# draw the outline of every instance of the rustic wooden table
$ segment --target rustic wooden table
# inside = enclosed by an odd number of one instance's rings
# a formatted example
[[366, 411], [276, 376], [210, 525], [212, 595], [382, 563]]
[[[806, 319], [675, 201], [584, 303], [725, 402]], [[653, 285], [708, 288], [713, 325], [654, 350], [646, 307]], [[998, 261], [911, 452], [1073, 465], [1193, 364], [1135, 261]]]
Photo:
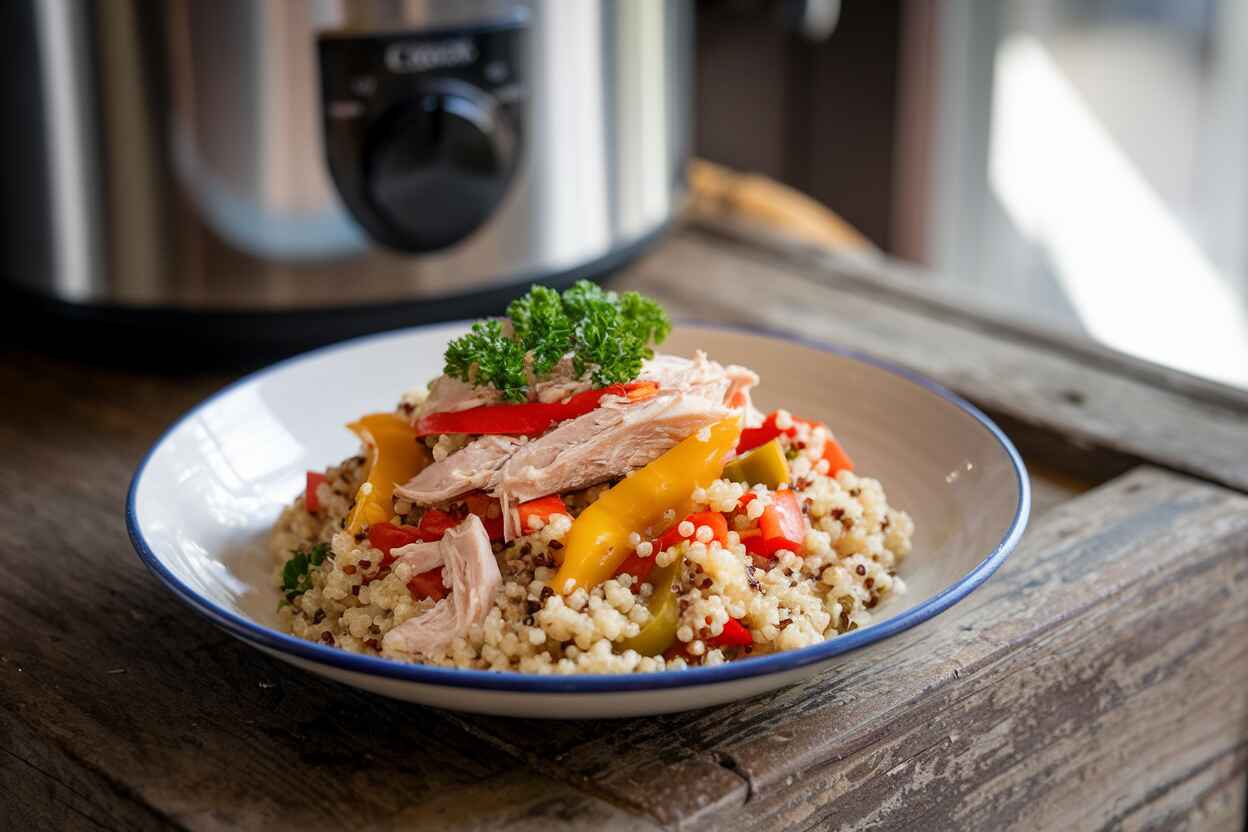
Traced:
[[1031, 466], [1036, 497], [1032, 524], [1021, 546], [992, 580], [953, 610], [889, 642], [888, 661], [876, 667], [854, 660], [802, 686], [730, 706], [658, 718], [583, 723], [537, 722], [458, 715], [380, 699], [293, 670], [224, 635], [165, 592], [132, 553], [121, 522], [124, 492], [137, 461], [167, 423], [227, 380], [224, 376], [176, 377], [106, 370], [10, 348], [0, 362], [1, 548], [6, 577], [0, 590], [0, 829], [299, 828], [911, 828], [916, 829], [1243, 828], [1248, 754], [1248, 441], [1248, 396], [988, 315], [945, 293], [939, 280], [876, 258], [831, 256], [723, 225], [682, 227], [618, 281], [661, 297], [676, 315], [762, 324], [854, 346], [925, 372], [982, 405], [1012, 434]]

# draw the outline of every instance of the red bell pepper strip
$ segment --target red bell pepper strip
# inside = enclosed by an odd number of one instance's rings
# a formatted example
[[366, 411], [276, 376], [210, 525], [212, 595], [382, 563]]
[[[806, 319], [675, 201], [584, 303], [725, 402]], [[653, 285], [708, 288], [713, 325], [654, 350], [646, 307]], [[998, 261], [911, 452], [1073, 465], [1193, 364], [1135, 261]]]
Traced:
[[450, 513], [434, 508], [430, 508], [425, 510], [419, 522], [418, 527], [421, 539], [431, 542], [440, 540], [446, 531], [458, 525], [461, 520]]
[[[391, 553], [392, 549], [418, 542], [431, 542], [440, 538], [440, 536], [430, 539], [430, 530], [408, 526], [398, 526], [388, 523], [380, 523], [370, 526], [368, 534], [370, 545], [384, 553], [380, 565], [383, 569], [394, 563], [395, 559]], [[406, 584], [414, 599], [432, 598], [437, 601], [449, 594], [442, 582], [442, 567], [440, 566], [414, 576]], [[431, 508], [426, 514], [426, 518], [433, 511], [448, 518], [452, 516]]]
[[446, 597], [450, 591], [444, 586], [442, 578], [443, 567], [440, 566], [414, 576], [407, 582], [407, 587], [413, 598], [419, 600], [426, 598], [431, 598], [436, 601]]
[[633, 576], [637, 582], [644, 582], [654, 569], [656, 560], [654, 556], [643, 558], [633, 552], [620, 566], [614, 574], [619, 575], [627, 573]]
[[829, 433], [825, 442], [822, 459], [827, 460], [829, 464], [828, 475], [833, 476], [841, 470], [854, 471], [854, 462], [835, 438]]
[[572, 516], [560, 496], [556, 494], [531, 500], [520, 504], [517, 508], [521, 533], [525, 534], [531, 531], [530, 521], [534, 518], [541, 520], [544, 525], [549, 523], [551, 516], [557, 514]]
[[681, 524], [677, 523], [652, 542], [652, 556], [644, 558], [640, 557], [635, 553], [629, 556], [616, 570], [616, 576], [626, 572], [643, 582], [655, 567], [655, 556], [660, 552], [672, 547], [684, 540], [695, 540], [698, 527], [705, 525], [713, 530], [713, 539], [726, 547], [728, 526], [725, 516], [719, 512], [707, 511], [693, 513], [683, 518], [694, 525], [693, 534], [687, 536], [680, 533], [679, 528]]
[[709, 642], [711, 647], [727, 647], [731, 646], [742, 647], [753, 644], [753, 637], [750, 631], [736, 619], [730, 618], [724, 625], [721, 635], [713, 638]]
[[743, 429], [735, 452], [740, 455], [777, 437], [783, 432], [776, 425], [776, 418], [777, 412], [773, 412], [766, 417], [762, 425], [755, 428], [747, 428]]
[[[709, 649], [729, 647], [746, 647], [753, 644], [753, 637], [750, 631], [737, 620], [730, 618], [725, 624], [721, 635], [707, 640], [704, 645]], [[690, 652], [691, 644], [677, 641], [663, 653], [665, 660], [670, 662], [679, 657], [691, 663], [697, 663], [699, 659]]]
[[317, 496], [317, 489], [321, 483], [327, 482], [327, 478], [325, 474], [313, 471], [308, 471], [306, 475], [305, 500], [305, 507], [311, 513], [315, 513], [321, 510], [320, 500]]
[[709, 526], [713, 532], [713, 538], [726, 547], [728, 527], [726, 518], [719, 512], [708, 511], [694, 513], [687, 516], [685, 520], [693, 524], [694, 534], [686, 536], [681, 534], [679, 530], [681, 523], [675, 524], [660, 536], [654, 545], [655, 553], [662, 551], [675, 545], [682, 540], [689, 540], [696, 539], [696, 532], [698, 527], [704, 525]]
[[[740, 455], [781, 435], [791, 437], [796, 434], [798, 425], [805, 425], [812, 429], [819, 427], [827, 428], [826, 423], [818, 421], [810, 421], [793, 417], [794, 426], [783, 430], [776, 426], [777, 411], [768, 415], [760, 427], [743, 430], [735, 452]], [[821, 458], [827, 460], [829, 464], [828, 474], [833, 476], [840, 470], [854, 470], [854, 463], [847, 453], [828, 430]]]
[[[828, 475], [834, 476], [839, 470], [854, 470], [854, 464], [852, 460], [827, 427], [826, 423], [819, 421], [815, 422], [794, 418], [795, 425], [806, 425], [812, 430], [817, 427], [823, 427], [826, 432], [826, 436], [821, 458], [828, 461], [829, 465]], [[785, 431], [786, 435], [793, 436], [796, 432], [796, 428]]]
[[482, 492], [478, 491], [464, 495], [462, 499], [468, 509], [469, 513], [476, 515], [481, 521], [487, 533], [487, 537], [492, 541], [502, 540], [504, 536], [504, 524], [499, 500]]
[[487, 405], [462, 411], [433, 413], [420, 419], [416, 425], [416, 436], [448, 434], [500, 435], [539, 435], [556, 423], [583, 415], [598, 407], [601, 399], [608, 395], [627, 397], [632, 402], [654, 397], [658, 390], [657, 383], [649, 381], [640, 381], [626, 384], [615, 384], [577, 394], [562, 402], [547, 403], [539, 402], [515, 404]]
[[806, 520], [801, 511], [800, 502], [792, 489], [772, 492], [772, 503], [765, 508], [759, 519], [759, 535], [746, 538], [743, 542], [748, 552], [767, 557], [774, 557], [777, 552], [784, 548], [800, 555], [806, 534]]
[[419, 528], [408, 526], [395, 525], [390, 523], [378, 523], [370, 526], [368, 532], [369, 544], [382, 552], [383, 558], [380, 565], [384, 567], [389, 566], [395, 559], [391, 554], [392, 549], [401, 547], [412, 543], [429, 541], [429, 539]]

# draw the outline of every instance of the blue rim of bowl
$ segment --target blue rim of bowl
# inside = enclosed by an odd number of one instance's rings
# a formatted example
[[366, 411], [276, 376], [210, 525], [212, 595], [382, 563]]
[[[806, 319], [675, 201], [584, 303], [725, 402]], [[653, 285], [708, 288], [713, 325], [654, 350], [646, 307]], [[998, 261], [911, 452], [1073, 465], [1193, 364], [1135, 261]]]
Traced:
[[310, 662], [354, 673], [435, 686], [535, 694], [575, 694], [647, 691], [702, 686], [793, 671], [891, 637], [936, 616], [974, 591], [994, 573], [1020, 540], [1029, 519], [1031, 500], [1029, 477], [1018, 451], [1000, 428], [974, 405], [923, 375], [884, 360], [813, 339], [768, 329], [682, 319], [678, 324], [769, 337], [859, 361], [901, 377], [933, 393], [972, 417], [993, 436], [1011, 461], [1020, 499], [1004, 538], [970, 572], [934, 596], [896, 616], [809, 647], [708, 667], [697, 667], [677, 672], [667, 671], [610, 675], [604, 674], [544, 675], [449, 668], [407, 663], [353, 653], [305, 640], [263, 626], [196, 593], [161, 562], [144, 538], [137, 518], [136, 495], [146, 467], [171, 435], [192, 418], [234, 390], [294, 364], [373, 341], [400, 338], [422, 330], [466, 326], [468, 322], [454, 322], [385, 332], [354, 338], [302, 353], [250, 374], [220, 389], [175, 421], [148, 450], [132, 478], [126, 501], [126, 525], [131, 542], [144, 564], [185, 603], [234, 636], [253, 645]]

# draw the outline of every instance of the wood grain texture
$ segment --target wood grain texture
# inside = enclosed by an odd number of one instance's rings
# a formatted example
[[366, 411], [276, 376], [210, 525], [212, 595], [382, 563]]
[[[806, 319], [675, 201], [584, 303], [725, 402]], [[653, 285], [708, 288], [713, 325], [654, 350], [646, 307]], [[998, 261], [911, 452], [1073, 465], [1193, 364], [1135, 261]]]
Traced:
[[222, 382], [219, 378], [163, 379], [70, 365], [31, 355], [7, 354], [0, 363], [0, 389], [25, 391], [8, 403], [0, 422], [0, 443], [6, 463], [0, 470], [0, 545], [8, 578], [0, 587], [0, 829], [268, 828], [298, 825], [308, 829], [399, 826], [416, 817], [440, 828], [516, 825], [531, 828], [642, 822], [543, 775], [429, 709], [392, 702], [293, 671], [234, 640], [190, 612], [148, 574], [130, 548], [121, 520], [125, 490], [136, 462], [164, 425]]
[[[993, 580], [937, 620], [891, 640], [883, 656], [851, 657], [841, 668], [789, 690], [707, 711], [607, 724], [542, 723], [474, 717], [464, 720], [505, 747], [563, 766], [595, 790], [644, 810], [666, 825], [742, 829], [868, 828], [1063, 829], [1195, 824], [1203, 800], [1242, 784], [1248, 748], [1248, 498], [1155, 470], [1141, 470], [1050, 511]], [[716, 765], [736, 780], [710, 773]]]
[[1082, 477], [1109, 478], [1145, 461], [1248, 491], [1248, 394], [1143, 363], [1069, 338], [1065, 340], [969, 311], [966, 304], [894, 274], [904, 269], [881, 260], [837, 258], [835, 268], [823, 260], [804, 259], [715, 235], [684, 230], [622, 277], [620, 285], [658, 295], [677, 317], [738, 322], [822, 339], [887, 358], [933, 377], [982, 406], [1039, 457]]
[[1056, 471], [1044, 462], [1036, 459], [1028, 459], [1027, 464], [1030, 477], [1032, 500], [1032, 520], [1038, 519], [1052, 509], [1058, 507], [1074, 497], [1086, 492], [1091, 487], [1087, 481]]
[[1035, 345], [1041, 349], [1078, 357], [1083, 363], [1181, 393], [1194, 400], [1235, 407], [1248, 407], [1248, 390], [1220, 383], [1125, 353], [1071, 332], [1034, 324], [1015, 308], [980, 294], [969, 294], [964, 284], [912, 262], [880, 254], [834, 250], [775, 233], [767, 227], [721, 214], [707, 216], [696, 213], [679, 231], [738, 257], [782, 264], [796, 268], [839, 290], [872, 296], [946, 320], [955, 321], [970, 328]]
[[[293, 670], [227, 637], [180, 605], [137, 561], [123, 531], [125, 486], [143, 453], [172, 420], [229, 378], [131, 373], [0, 347], [0, 454], [0, 552], [9, 579], [0, 585], [0, 829], [430, 828], [453, 829], [813, 828], [861, 823], [875, 826], [1235, 828], [1242, 815], [1245, 756], [1245, 503], [1228, 491], [1160, 471], [1143, 471], [1083, 493], [1143, 457], [1235, 485], [1242, 426], [1232, 424], [1238, 401], [1176, 380], [1081, 359], [1076, 353], [980, 324], [819, 271], [819, 304], [811, 302], [811, 268], [695, 232], [681, 232], [620, 281], [656, 291], [687, 315], [797, 326], [925, 369], [997, 411], [1027, 452], [1038, 499], [1034, 528], [999, 576], [938, 620], [889, 642], [878, 665], [851, 659], [837, 674], [749, 702], [695, 713], [621, 722], [538, 723], [460, 716], [380, 699]], [[1191, 443], [1190, 465], [1175, 457], [1184, 441]]]

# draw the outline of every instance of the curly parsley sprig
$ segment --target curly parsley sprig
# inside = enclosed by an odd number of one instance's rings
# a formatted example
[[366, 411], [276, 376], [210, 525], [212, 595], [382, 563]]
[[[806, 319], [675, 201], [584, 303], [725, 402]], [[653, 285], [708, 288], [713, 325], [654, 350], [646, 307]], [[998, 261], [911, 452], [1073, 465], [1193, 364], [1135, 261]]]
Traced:
[[479, 386], [495, 386], [507, 401], [525, 401], [527, 392], [527, 378], [525, 370], [525, 349], [522, 343], [504, 333], [501, 324], [497, 319], [473, 323], [470, 333], [450, 343], [445, 354], [444, 373]]
[[499, 320], [477, 322], [468, 334], [452, 342], [445, 353], [445, 374], [479, 386], [494, 386], [508, 402], [526, 401], [530, 377], [541, 381], [565, 355], [571, 353], [575, 372], [580, 376], [589, 373], [592, 383], [598, 387], [634, 380], [644, 360], [654, 355], [650, 345], [661, 343], [672, 327], [666, 314], [656, 302], [635, 292], [619, 294], [582, 279], [562, 294], [543, 286], [533, 286], [528, 294], [512, 302], [506, 311], [511, 324], [508, 332]]

